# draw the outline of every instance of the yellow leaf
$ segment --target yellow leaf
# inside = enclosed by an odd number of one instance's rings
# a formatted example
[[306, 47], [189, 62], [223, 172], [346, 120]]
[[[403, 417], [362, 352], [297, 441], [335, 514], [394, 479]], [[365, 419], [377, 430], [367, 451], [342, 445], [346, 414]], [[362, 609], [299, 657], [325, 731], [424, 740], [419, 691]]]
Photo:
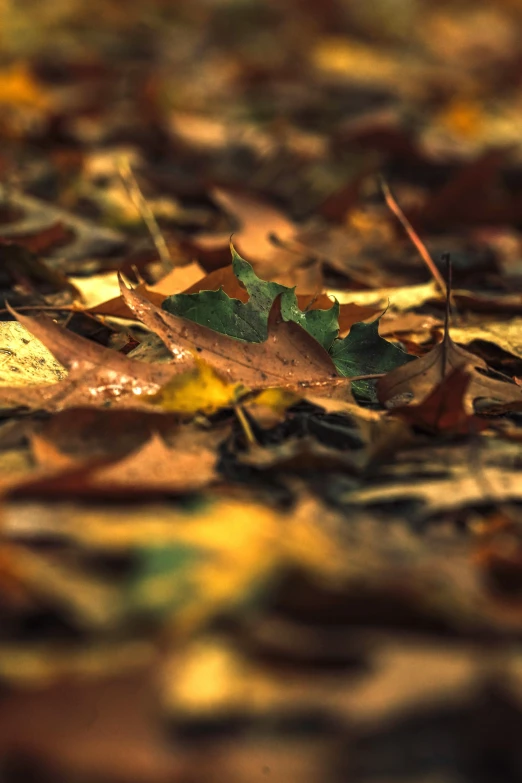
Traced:
[[120, 291], [117, 272], [112, 271], [86, 277], [84, 276], [72, 276], [68, 277], [69, 282], [80, 292], [82, 299], [83, 306], [86, 308], [94, 307], [110, 299], [120, 296]]
[[301, 399], [298, 395], [291, 391], [279, 388], [268, 388], [260, 392], [254, 399], [251, 404], [255, 407], [264, 407], [268, 408], [277, 414], [282, 414], [291, 406]]
[[473, 138], [479, 135], [482, 130], [484, 122], [484, 109], [480, 104], [472, 100], [462, 98], [453, 100], [439, 115], [438, 118], [439, 122], [451, 132], [458, 136], [466, 138]]
[[240, 384], [234, 384], [226, 382], [208, 363], [196, 358], [196, 365], [194, 369], [176, 376], [170, 381], [156, 394], [151, 396], [149, 400], [152, 404], [156, 404], [169, 411], [188, 414], [195, 414], [199, 412], [207, 414], [213, 413], [221, 408], [235, 405], [240, 397], [247, 390]]
[[363, 291], [348, 292], [340, 290], [329, 290], [328, 295], [335, 297], [341, 305], [351, 303], [362, 305], [372, 305], [402, 312], [418, 307], [430, 299], [440, 298], [440, 293], [436, 281], [431, 280], [427, 283], [410, 286], [403, 286], [399, 288], [385, 288]]
[[25, 64], [18, 63], [0, 72], [0, 106], [6, 106], [32, 108], [41, 111], [45, 111], [49, 109], [51, 105], [51, 100], [42, 87], [35, 79], [30, 72]]

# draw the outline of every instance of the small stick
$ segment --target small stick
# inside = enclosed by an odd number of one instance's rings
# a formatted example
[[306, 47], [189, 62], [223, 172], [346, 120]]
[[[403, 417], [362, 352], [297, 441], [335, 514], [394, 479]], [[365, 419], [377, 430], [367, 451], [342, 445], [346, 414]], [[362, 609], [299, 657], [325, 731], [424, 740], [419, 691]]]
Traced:
[[254, 446], [258, 445], [254, 434], [250, 424], [246, 415], [241, 405], [235, 403], [234, 410], [242, 428], [244, 434], [247, 441], [250, 446]]
[[440, 288], [445, 297], [447, 294], [446, 285], [444, 279], [436, 266], [427, 249], [393, 196], [385, 180], [381, 177], [381, 187], [386, 203], [389, 208], [397, 218], [403, 227]]
[[445, 308], [444, 331], [442, 362], [442, 377], [445, 378], [447, 371], [447, 354], [450, 343], [449, 326], [450, 322], [451, 308], [452, 274], [452, 267], [450, 255], [449, 253], [444, 253], [440, 259], [445, 262], [446, 268], [446, 275], [447, 279], [446, 286], [447, 287]]
[[130, 198], [146, 225], [153, 240], [161, 261], [166, 268], [172, 268], [174, 265], [167, 245], [155, 217], [140, 188], [131, 167], [128, 156], [121, 156], [117, 163], [120, 176]]

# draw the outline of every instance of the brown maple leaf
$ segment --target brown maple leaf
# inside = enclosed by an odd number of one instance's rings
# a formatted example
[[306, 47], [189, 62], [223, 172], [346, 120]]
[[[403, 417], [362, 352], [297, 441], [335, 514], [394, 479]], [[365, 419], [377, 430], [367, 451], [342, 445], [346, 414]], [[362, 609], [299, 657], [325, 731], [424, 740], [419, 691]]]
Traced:
[[431, 432], [459, 434], [476, 433], [489, 426], [487, 421], [467, 412], [465, 408], [465, 396], [471, 381], [471, 376], [464, 367], [457, 367], [446, 376], [420, 404], [395, 407], [391, 413], [394, 417], [398, 417], [407, 423]]
[[[310, 263], [310, 251], [298, 239], [300, 228], [281, 212], [262, 200], [249, 194], [221, 188], [214, 188], [211, 193], [213, 199], [236, 223], [237, 229], [234, 233], [234, 245], [241, 256], [249, 259], [257, 273], [265, 279], [291, 286], [296, 285], [298, 292], [308, 292], [322, 289], [322, 275], [319, 263]], [[228, 263], [229, 255], [230, 230], [225, 233], [201, 235], [187, 243], [190, 249], [198, 255], [204, 265], [208, 268], [222, 267]]]
[[485, 374], [488, 370], [488, 365], [480, 358], [457, 345], [451, 338], [449, 330], [451, 283], [449, 278], [447, 287], [446, 308], [443, 340], [421, 358], [395, 369], [379, 380], [377, 384], [378, 397], [382, 404], [387, 404], [395, 398], [409, 398], [409, 402], [418, 402], [424, 399], [435, 390], [447, 376], [458, 369], [467, 371], [470, 378], [467, 390], [467, 398], [472, 401], [478, 398], [486, 398], [506, 402], [522, 400], [522, 391], [514, 384], [498, 380]]
[[128, 288], [120, 281], [122, 294], [129, 307], [141, 321], [161, 338], [175, 358], [189, 351], [193, 351], [217, 370], [230, 382], [239, 381], [251, 388], [261, 388], [281, 385], [285, 386], [327, 381], [338, 376], [331, 358], [321, 345], [296, 323], [283, 321], [280, 310], [280, 296], [274, 301], [268, 320], [268, 338], [262, 343], [247, 343], [216, 332], [206, 327], [173, 315], [156, 307], [135, 291]]

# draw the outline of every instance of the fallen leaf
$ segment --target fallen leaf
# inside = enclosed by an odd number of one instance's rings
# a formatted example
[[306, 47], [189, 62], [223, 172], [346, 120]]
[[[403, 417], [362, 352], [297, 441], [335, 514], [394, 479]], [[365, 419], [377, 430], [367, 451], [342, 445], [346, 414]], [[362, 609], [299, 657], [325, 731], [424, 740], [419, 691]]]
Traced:
[[[57, 221], [48, 226], [26, 234], [22, 232], [18, 233], [11, 237], [12, 241], [16, 241], [16, 244], [35, 254], [45, 255], [54, 249], [68, 244], [74, 240], [74, 235], [72, 231], [67, 229], [61, 221]], [[0, 236], [3, 233], [0, 227]]]
[[12, 242], [0, 240], [0, 258], [1, 268], [0, 283], [2, 291], [1, 299], [3, 308], [8, 301], [13, 306], [33, 305], [37, 302], [47, 304], [55, 301], [57, 293], [61, 295], [60, 300], [55, 304], [63, 304], [64, 294], [67, 305], [78, 293], [71, 281], [64, 275], [34, 255], [26, 248]]
[[[340, 374], [349, 377], [385, 373], [413, 361], [414, 358], [383, 338], [379, 334], [379, 318], [370, 323], [357, 323], [352, 326], [347, 337], [335, 340], [330, 351], [333, 361]], [[363, 380], [353, 381], [352, 387], [361, 394], [373, 400], [375, 394], [373, 386], [369, 381]]]
[[264, 342], [267, 337], [267, 324], [270, 309], [276, 297], [280, 296], [281, 313], [284, 320], [297, 323], [308, 332], [328, 351], [338, 332], [338, 303], [329, 301], [327, 310], [318, 309], [300, 310], [294, 289], [272, 282], [267, 282], [257, 277], [251, 265], [240, 256], [231, 243], [232, 269], [237, 279], [245, 288], [249, 299], [245, 302], [240, 299], [232, 298], [221, 288], [216, 291], [202, 291], [192, 294], [183, 293], [169, 297], [162, 303], [162, 308], [173, 315], [180, 316], [210, 328], [220, 333], [249, 342]]
[[371, 487], [347, 493], [344, 499], [347, 503], [366, 506], [376, 504], [410, 500], [417, 500], [425, 505], [424, 516], [435, 516], [449, 510], [486, 504], [494, 504], [511, 500], [519, 502], [522, 497], [522, 488], [518, 471], [505, 466], [481, 465], [478, 472], [475, 465], [466, 463], [459, 469], [452, 467], [451, 473], [444, 477], [416, 477], [415, 482], [408, 481], [407, 485], [400, 482], [387, 484], [383, 483], [376, 487]]
[[[192, 286], [197, 281], [204, 277], [204, 270], [195, 262], [185, 266], [175, 268], [153, 285], [141, 283], [134, 289], [159, 307], [167, 296], [181, 292], [185, 292], [186, 288]], [[116, 272], [110, 274], [111, 293], [117, 293], [113, 298], [94, 303], [86, 302], [90, 313], [122, 318], [134, 318], [134, 314], [125, 303], [121, 295]], [[84, 289], [80, 283], [80, 289], [84, 294]], [[111, 287], [114, 280], [115, 288]], [[75, 281], [80, 278], [70, 278]]]
[[421, 211], [413, 219], [424, 226], [432, 229], [441, 226], [463, 225], [470, 222], [491, 224], [497, 222], [508, 224], [513, 219], [510, 213], [509, 202], [498, 204], [498, 199], [488, 202], [487, 194], [496, 192], [493, 185], [501, 167], [509, 155], [509, 148], [490, 148], [458, 170], [456, 175], [427, 200]]
[[522, 318], [513, 318], [509, 320], [497, 321], [483, 319], [480, 325], [469, 325], [464, 328], [452, 328], [452, 337], [454, 341], [459, 343], [468, 344], [475, 340], [481, 340], [493, 343], [501, 348], [505, 351], [512, 354], [522, 359]]
[[47, 317], [30, 317], [15, 313], [20, 324], [45, 345], [59, 363], [69, 371], [67, 377], [54, 384], [17, 387], [0, 387], [0, 404], [6, 407], [28, 407], [32, 409], [55, 410], [84, 405], [104, 406], [114, 404], [142, 405], [141, 396], [155, 392], [175, 374], [190, 366], [193, 362], [192, 355], [183, 350], [179, 352], [179, 362], [168, 365], [153, 365], [133, 360], [119, 353], [66, 330]]
[[42, 468], [47, 470], [66, 469], [77, 465], [79, 460], [57, 449], [53, 443], [47, 440], [36, 433], [32, 433], [30, 438], [31, 442], [31, 453], [37, 464]]
[[[135, 289], [155, 305], [161, 306], [167, 297], [173, 294], [182, 293], [187, 295], [199, 293], [203, 291], [217, 291], [221, 289], [230, 297], [246, 303], [250, 297], [245, 287], [240, 284], [231, 264], [216, 269], [205, 275], [200, 266], [194, 263], [186, 267], [178, 267], [151, 287], [140, 283]], [[353, 324], [376, 315], [382, 308], [371, 305], [360, 305], [353, 302], [347, 302], [340, 305], [339, 312], [339, 329], [341, 334], [346, 334]], [[324, 293], [297, 293], [297, 307], [302, 311], [331, 309], [333, 303], [330, 297]], [[134, 315], [120, 296], [94, 306], [89, 311], [93, 313], [132, 319]], [[81, 278], [69, 278], [82, 290]]]
[[196, 357], [196, 365], [194, 369], [176, 376], [169, 381], [159, 391], [147, 398], [151, 404], [159, 406], [164, 410], [189, 415], [199, 412], [209, 415], [224, 407], [234, 406], [245, 391], [245, 387], [238, 383], [230, 383], [225, 380], [206, 362]]
[[[322, 278], [318, 264], [310, 265], [306, 248], [297, 239], [298, 227], [280, 212], [262, 200], [244, 193], [236, 193], [231, 190], [213, 188], [212, 197], [239, 225], [237, 230], [233, 232], [233, 239], [240, 255], [249, 258], [257, 271], [265, 278], [286, 285], [297, 285], [297, 293], [322, 289]], [[207, 254], [215, 254], [217, 250], [221, 251], [221, 257], [225, 259], [231, 232], [218, 235], [201, 235], [190, 244], [203, 260]]]
[[[37, 688], [25, 688], [12, 691], [0, 710], [1, 741], [0, 748], [2, 755], [17, 753], [38, 763], [38, 767], [57, 779], [80, 774], [92, 779], [121, 780], [131, 779], [137, 783], [171, 783], [181, 774], [179, 756], [165, 741], [161, 726], [150, 720], [150, 715], [155, 711], [157, 663], [151, 663], [155, 653], [139, 645], [127, 654], [120, 653], [113, 671], [97, 677], [83, 675], [55, 678]], [[99, 656], [110, 662], [111, 651], [101, 646]], [[86, 664], [93, 661], [93, 650], [86, 650]], [[24, 661], [20, 656], [18, 666], [22, 668]], [[132, 667], [132, 655], [136, 659]]]
[[398, 417], [407, 423], [432, 433], [467, 434], [477, 433], [489, 426], [488, 421], [471, 414], [466, 410], [465, 401], [466, 394], [471, 380], [469, 373], [463, 367], [457, 367], [444, 377], [438, 386], [417, 405], [406, 405], [394, 407], [391, 412], [394, 417]]
[[494, 399], [503, 402], [520, 401], [522, 392], [515, 384], [505, 383], [481, 373], [477, 370], [487, 371], [487, 364], [478, 357], [461, 348], [454, 343], [449, 332], [447, 312], [443, 341], [425, 355], [406, 366], [393, 370], [377, 382], [377, 390], [379, 401], [384, 404], [389, 403], [394, 398], [409, 398], [409, 402], [419, 402], [431, 393], [447, 375], [459, 368], [468, 372], [470, 379], [467, 393], [471, 401], [481, 397]]
[[152, 493], [177, 492], [191, 492], [207, 486], [218, 478], [216, 467], [217, 456], [215, 450], [209, 445], [213, 442], [208, 433], [200, 430], [181, 430], [180, 434], [167, 445], [160, 435], [156, 434], [144, 445], [120, 461], [90, 473], [88, 480], [95, 496], [97, 488], [116, 486], [127, 486], [135, 491], [138, 488]]
[[323, 381], [336, 377], [335, 368], [328, 354], [311, 336], [295, 323], [282, 321], [279, 299], [275, 300], [268, 319], [268, 338], [263, 344], [245, 343], [218, 333], [204, 326], [187, 321], [157, 308], [136, 292], [126, 288], [122, 283], [122, 296], [138, 318], [161, 338], [175, 357], [188, 351], [196, 351], [199, 356], [211, 365], [230, 382], [241, 382], [250, 388], [255, 388]]
[[59, 224], [72, 233], [72, 241], [67, 245], [57, 248], [53, 247], [49, 253], [50, 257], [57, 255], [70, 261], [112, 254], [125, 248], [125, 239], [123, 235], [111, 229], [100, 227], [86, 219], [75, 215], [46, 202], [18, 192], [10, 192], [8, 201], [11, 207], [21, 212], [21, 218], [0, 226], [0, 236], [5, 239], [10, 239], [15, 241], [18, 236], [24, 237], [36, 235], [54, 225]]
[[365, 291], [354, 291], [328, 290], [328, 295], [337, 299], [341, 306], [346, 303], [381, 309], [390, 307], [392, 311], [405, 312], [420, 306], [431, 299], [440, 299], [440, 293], [436, 281], [432, 280], [428, 283], [412, 286], [402, 286], [398, 288], [382, 288]]
[[180, 417], [173, 414], [157, 412], [148, 406], [137, 410], [116, 407], [112, 408], [83, 407], [67, 408], [48, 417], [36, 430], [36, 435], [59, 454], [77, 461], [91, 460], [109, 457], [114, 461], [141, 448], [156, 432], [169, 444], [171, 437], [176, 437], [180, 426]]
[[477, 312], [493, 313], [497, 314], [504, 313], [518, 314], [522, 313], [522, 295], [515, 293], [500, 293], [493, 295], [489, 295], [461, 290], [454, 290], [453, 295], [454, 299], [459, 308], [463, 310]]
[[90, 312], [97, 313], [97, 307], [105, 303], [109, 304], [106, 300], [112, 301], [115, 298], [119, 298], [119, 286], [117, 273], [113, 271], [87, 276], [68, 276], [70, 281], [80, 293], [83, 306]]
[[431, 334], [432, 327], [438, 327], [443, 323], [440, 319], [430, 315], [424, 315], [420, 313], [408, 312], [401, 314], [386, 313], [380, 318], [379, 333], [383, 336], [400, 335], [401, 333], [416, 334], [420, 332]]

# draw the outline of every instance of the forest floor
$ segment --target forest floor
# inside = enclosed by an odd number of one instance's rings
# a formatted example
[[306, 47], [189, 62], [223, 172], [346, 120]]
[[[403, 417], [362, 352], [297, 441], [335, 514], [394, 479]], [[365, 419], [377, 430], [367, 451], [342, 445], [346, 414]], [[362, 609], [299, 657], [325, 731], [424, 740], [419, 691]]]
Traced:
[[413, 0], [263, 2], [259, 0], [0, 2], [0, 780], [4, 783], [252, 783], [515, 783], [522, 780], [522, 162], [522, 4], [517, 0], [447, 3]]

